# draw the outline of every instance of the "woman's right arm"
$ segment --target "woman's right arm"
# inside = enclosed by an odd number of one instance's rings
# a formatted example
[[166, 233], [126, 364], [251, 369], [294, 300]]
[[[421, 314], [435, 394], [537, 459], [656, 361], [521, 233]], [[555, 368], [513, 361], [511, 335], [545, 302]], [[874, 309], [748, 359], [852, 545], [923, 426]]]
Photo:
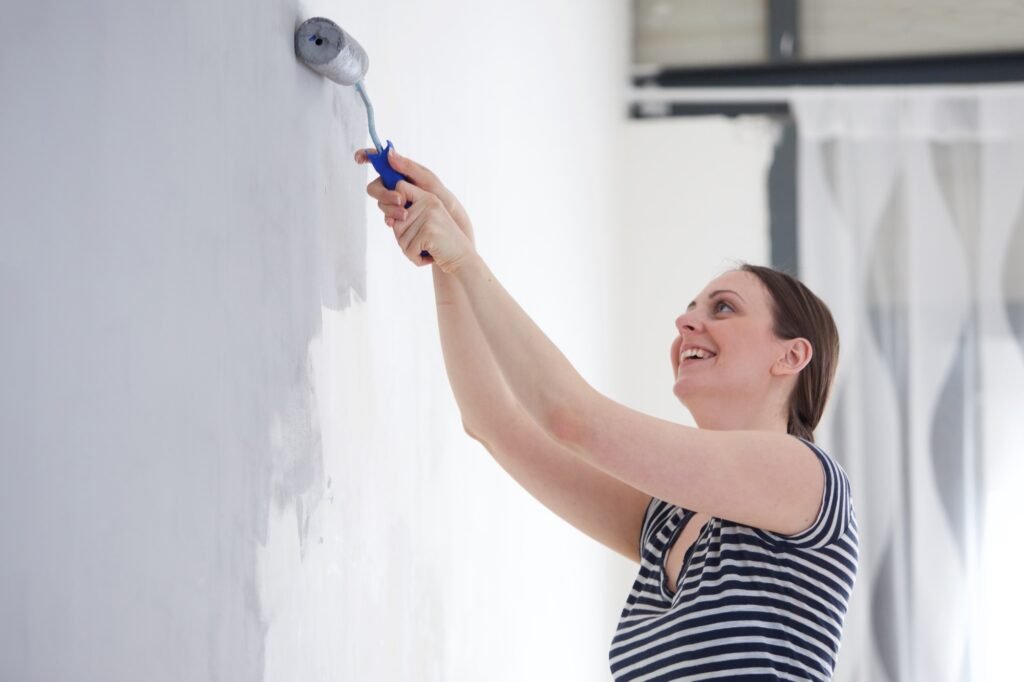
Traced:
[[457, 280], [435, 266], [433, 270], [441, 341], [447, 373], [468, 435], [481, 443], [504, 470], [546, 507], [582, 532], [629, 559], [639, 561], [638, 543], [643, 515], [650, 497], [590, 465], [547, 435], [518, 403], [506, 383], [475, 320], [469, 303]]
[[[458, 280], [434, 266], [433, 274], [439, 328], [446, 371], [468, 435], [480, 442], [495, 459], [522, 487], [554, 513], [595, 540], [633, 561], [639, 561], [638, 545], [643, 515], [651, 497], [586, 463], [566, 447], [549, 437], [518, 403], [503, 376], [478, 325], [467, 297]], [[391, 157], [391, 164], [419, 187], [438, 196], [461, 229], [473, 240], [472, 225], [458, 201], [429, 170], [402, 157]], [[400, 193], [386, 190], [378, 179], [367, 190], [378, 202], [385, 216], [397, 216], [405, 203]]]

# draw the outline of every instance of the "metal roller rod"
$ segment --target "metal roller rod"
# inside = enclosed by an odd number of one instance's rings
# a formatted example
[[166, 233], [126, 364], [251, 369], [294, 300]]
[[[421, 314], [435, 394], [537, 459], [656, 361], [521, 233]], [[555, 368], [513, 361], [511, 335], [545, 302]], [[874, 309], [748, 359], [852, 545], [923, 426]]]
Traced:
[[367, 112], [368, 126], [370, 135], [377, 152], [380, 153], [384, 150], [380, 142], [375, 127], [375, 120], [373, 107], [365, 91], [365, 87], [362, 82], [357, 82], [354, 86], [364, 102]]

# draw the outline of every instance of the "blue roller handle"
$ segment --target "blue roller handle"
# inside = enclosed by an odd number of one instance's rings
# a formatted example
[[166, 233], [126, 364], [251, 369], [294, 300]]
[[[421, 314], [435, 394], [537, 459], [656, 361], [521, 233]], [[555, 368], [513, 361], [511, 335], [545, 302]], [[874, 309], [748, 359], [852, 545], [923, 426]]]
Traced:
[[[385, 187], [390, 190], [394, 190], [398, 182], [402, 180], [409, 181], [406, 177], [390, 166], [387, 157], [388, 153], [393, 149], [393, 145], [391, 141], [387, 140], [386, 148], [382, 151], [377, 153], [367, 153], [367, 157], [380, 176]], [[421, 251], [420, 256], [423, 258], [430, 257], [429, 251]], [[409, 208], [412, 202], [407, 202], [404, 208]]]
[[400, 180], [407, 180], [406, 177], [391, 167], [387, 159], [388, 153], [393, 149], [393, 145], [391, 141], [387, 139], [387, 144], [384, 150], [376, 153], [367, 152], [367, 156], [380, 176], [385, 187], [390, 190], [394, 190]]

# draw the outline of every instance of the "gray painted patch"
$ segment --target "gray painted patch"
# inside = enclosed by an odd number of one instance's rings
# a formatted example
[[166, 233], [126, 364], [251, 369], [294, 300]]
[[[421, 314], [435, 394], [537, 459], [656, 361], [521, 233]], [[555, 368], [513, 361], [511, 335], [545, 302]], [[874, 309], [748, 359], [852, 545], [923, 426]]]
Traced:
[[844, 205], [839, 187], [839, 166], [840, 142], [836, 139], [829, 139], [821, 142], [818, 146], [820, 150], [822, 168], [824, 172], [824, 176], [834, 204], [842, 210]]
[[954, 537], [958, 553], [962, 562], [966, 560], [966, 549], [965, 504], [963, 483], [965, 470], [966, 442], [965, 424], [966, 396], [965, 376], [966, 348], [966, 331], [962, 331], [953, 363], [949, 367], [931, 422], [931, 448], [932, 472], [945, 519]]
[[314, 200], [309, 208], [311, 223], [295, 222], [290, 228], [301, 231], [311, 230], [313, 260], [305, 264], [319, 279], [319, 298], [322, 305], [333, 310], [346, 310], [353, 302], [353, 295], [362, 301], [368, 301], [366, 255], [367, 249], [366, 214], [365, 208], [367, 197], [365, 190], [368, 180], [365, 168], [350, 162], [348, 151], [365, 145], [366, 131], [366, 114], [354, 90], [324, 80], [315, 87], [328, 88], [331, 113], [321, 139], [315, 146]]
[[847, 457], [847, 422], [848, 418], [846, 405], [847, 399], [847, 383], [839, 386], [830, 408], [833, 418], [833, 444], [829, 453], [838, 464], [845, 469], [849, 463]]
[[[904, 198], [904, 179], [900, 177], [893, 183], [871, 248], [866, 296], [872, 337], [885, 366], [897, 397], [899, 441], [899, 513], [902, 545], [899, 549], [904, 560], [899, 590], [894, 584], [890, 597], [903, 601], [908, 627], [912, 632], [914, 625], [914, 614], [911, 607], [909, 587], [913, 573], [912, 555], [914, 519], [910, 454], [909, 321], [908, 303], [909, 285], [906, 267], [908, 261], [909, 239]], [[891, 545], [886, 551], [894, 551]]]
[[871, 608], [871, 634], [888, 682], [897, 682], [900, 678], [900, 672], [902, 664], [901, 657], [898, 617], [896, 606], [898, 596], [897, 579], [893, 553], [894, 543], [891, 535], [886, 544], [878, 570], [872, 579]]
[[[980, 161], [981, 150], [978, 141], [956, 141], [931, 142], [929, 146], [933, 167], [943, 200], [959, 237], [968, 270], [968, 280], [973, 287], [979, 244], [980, 220], [979, 208], [981, 172]], [[970, 118], [971, 110], [962, 112], [963, 117]], [[972, 102], [974, 110], [978, 104]]]
[[271, 445], [275, 461], [272, 472], [272, 505], [278, 510], [293, 508], [301, 556], [306, 554], [310, 519], [323, 500], [325, 488], [324, 479], [324, 466], [316, 400], [313, 388], [313, 372], [311, 358], [307, 356], [296, 368], [292, 384], [284, 393], [278, 413], [272, 416], [270, 425]]
[[[865, 296], [869, 313], [871, 336], [888, 371], [899, 400], [901, 412], [905, 412], [909, 396], [909, 325], [907, 303], [909, 295], [906, 267], [908, 260], [908, 238], [903, 195], [903, 179], [894, 183], [885, 209], [882, 214], [871, 250]], [[906, 424], [906, 414], [901, 414], [900, 424]]]
[[1024, 201], [1018, 208], [1014, 222], [1013, 231], [1006, 250], [1005, 258], [1002, 264], [1003, 272], [1002, 281], [1005, 311], [1015, 338], [1020, 349], [1024, 354]]
[[[267, 628], [257, 585], [258, 550], [266, 540], [270, 506], [296, 508], [296, 531], [303, 545], [322, 490], [323, 464], [307, 355], [321, 324], [322, 306], [345, 308], [354, 292], [365, 298], [365, 171], [352, 164], [350, 152], [366, 133], [357, 98], [311, 73], [291, 55], [290, 9], [270, 2], [235, 12], [225, 4], [128, 3], [111, 12], [73, 4], [44, 3], [15, 9], [0, 25], [5, 54], [32, 55], [0, 67], [4, 93], [31, 92], [31, 97], [5, 97], [0, 139], [0, 318], [6, 322], [0, 338], [0, 436], [5, 466], [0, 482], [0, 680], [196, 681], [262, 679]], [[62, 41], [60, 50], [26, 50], [28, 15]], [[217, 14], [231, 14], [245, 40], [226, 43]], [[152, 25], [160, 25], [162, 50], [152, 44]]]

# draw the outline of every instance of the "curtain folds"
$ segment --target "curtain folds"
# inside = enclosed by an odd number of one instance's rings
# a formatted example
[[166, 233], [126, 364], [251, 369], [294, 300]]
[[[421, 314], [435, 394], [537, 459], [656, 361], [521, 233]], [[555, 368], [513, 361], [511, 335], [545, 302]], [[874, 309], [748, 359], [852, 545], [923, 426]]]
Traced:
[[861, 564], [835, 679], [868, 682], [1008, 680], [1024, 598], [1019, 578], [1024, 467], [1019, 452], [1024, 446], [1024, 87], [993, 86], [957, 89], [806, 91], [792, 99], [799, 132], [799, 254], [802, 279], [832, 307], [842, 344], [837, 380], [817, 438], [843, 465], [853, 483], [861, 534]]

